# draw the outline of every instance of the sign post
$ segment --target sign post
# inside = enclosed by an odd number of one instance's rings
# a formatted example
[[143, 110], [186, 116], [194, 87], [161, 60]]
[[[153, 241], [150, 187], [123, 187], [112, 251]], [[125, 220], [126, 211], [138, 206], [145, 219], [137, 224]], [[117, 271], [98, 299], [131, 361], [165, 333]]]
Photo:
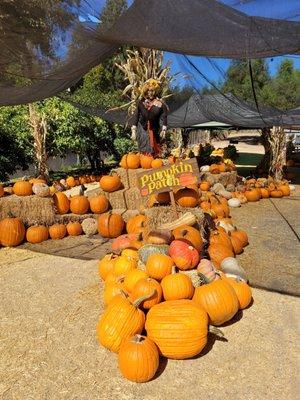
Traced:
[[170, 193], [171, 204], [177, 219], [178, 217], [174, 195], [174, 190], [179, 189], [193, 185], [196, 185], [200, 180], [200, 173], [196, 159], [193, 158], [188, 160], [183, 160], [171, 165], [160, 168], [142, 171], [143, 172], [138, 173], [138, 183], [140, 190], [141, 196], [145, 197], [154, 194], [166, 192]]

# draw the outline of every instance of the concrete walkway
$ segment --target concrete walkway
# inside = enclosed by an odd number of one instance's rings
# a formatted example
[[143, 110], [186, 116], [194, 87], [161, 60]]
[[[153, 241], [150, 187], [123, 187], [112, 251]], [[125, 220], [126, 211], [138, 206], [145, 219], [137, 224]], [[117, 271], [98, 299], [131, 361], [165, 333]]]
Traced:
[[[253, 290], [254, 304], [239, 315], [236, 322], [222, 328], [228, 342], [216, 340], [211, 336], [202, 356], [191, 360], [162, 362], [159, 374], [155, 380], [145, 384], [134, 384], [122, 378], [118, 370], [116, 355], [110, 353], [98, 345], [95, 335], [96, 322], [103, 310], [101, 295], [103, 289], [97, 277], [97, 260], [84, 261], [37, 253], [19, 249], [1, 249], [0, 254], [0, 311], [1, 319], [0, 342], [0, 400], [81, 400], [108, 399], [131, 400], [197, 400], [202, 399], [213, 400], [238, 399], [256, 400], [297, 399], [297, 393], [297, 328], [298, 318], [296, 312], [299, 302], [297, 298], [255, 289]], [[255, 247], [250, 252], [255, 255]]]

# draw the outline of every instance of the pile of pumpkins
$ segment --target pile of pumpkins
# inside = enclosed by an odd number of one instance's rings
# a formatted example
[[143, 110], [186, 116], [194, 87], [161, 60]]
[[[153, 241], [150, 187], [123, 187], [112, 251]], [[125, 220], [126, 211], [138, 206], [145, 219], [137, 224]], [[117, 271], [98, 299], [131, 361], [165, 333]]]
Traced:
[[146, 169], [157, 168], [161, 168], [164, 164], [169, 163], [173, 163], [174, 160], [173, 157], [170, 157], [169, 162], [167, 162], [159, 158], [155, 158], [151, 155], [142, 154], [136, 153], [129, 153], [122, 156], [119, 166], [125, 169], [136, 169], [141, 168]]
[[[103, 294], [105, 309], [97, 325], [97, 337], [100, 344], [109, 350], [118, 354], [119, 371], [126, 378], [134, 382], [146, 382], [154, 377], [159, 365], [160, 356], [175, 359], [189, 359], [201, 353], [207, 342], [210, 325], [219, 326], [232, 319], [239, 309], [247, 308], [252, 300], [251, 290], [246, 281], [247, 279], [241, 267], [238, 266], [235, 257], [249, 243], [246, 232], [240, 231], [232, 226], [230, 230], [227, 222], [220, 219], [216, 229], [210, 232], [207, 242], [203, 238], [198, 228], [190, 224], [188, 219], [181, 217], [180, 223], [187, 223], [179, 226], [176, 220], [167, 231], [151, 231], [145, 215], [137, 215], [126, 223], [127, 233], [115, 238], [112, 244], [113, 253], [106, 255], [100, 260], [98, 266], [99, 275], [106, 285]], [[220, 224], [226, 222], [225, 229]]]

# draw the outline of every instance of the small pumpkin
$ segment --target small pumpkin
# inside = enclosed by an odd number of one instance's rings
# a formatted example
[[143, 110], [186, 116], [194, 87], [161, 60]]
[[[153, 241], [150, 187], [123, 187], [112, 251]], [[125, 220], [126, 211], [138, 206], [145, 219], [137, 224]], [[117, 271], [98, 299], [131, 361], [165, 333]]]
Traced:
[[53, 194], [53, 198], [55, 206], [56, 209], [59, 214], [65, 214], [69, 212], [70, 206], [70, 202], [68, 198], [64, 193], [60, 192], [57, 192]]
[[32, 189], [33, 193], [40, 197], [46, 197], [50, 196], [50, 189], [47, 184], [43, 183], [37, 183], [32, 186]]
[[168, 255], [169, 251], [169, 246], [167, 245], [161, 245], [147, 244], [143, 246], [138, 250], [140, 259], [142, 262], [142, 263], [146, 264], [147, 261], [150, 256], [154, 254], [163, 254]]
[[237, 198], [232, 198], [228, 200], [228, 205], [231, 207], [236, 208], [241, 206], [241, 201]]
[[21, 219], [17, 218], [9, 217], [0, 221], [0, 242], [2, 246], [12, 247], [17, 246], [22, 243], [25, 237], [25, 228], [23, 223]]
[[175, 266], [172, 269], [172, 274], [166, 276], [162, 279], [161, 283], [164, 299], [168, 300], [191, 299], [194, 292], [194, 288], [191, 279], [187, 275], [180, 273], [176, 273]]
[[38, 226], [32, 226], [27, 229], [26, 234], [26, 240], [30, 243], [37, 244], [35, 243], [40, 243], [48, 239], [49, 237], [49, 231], [47, 227], [40, 225], [36, 225]]
[[113, 270], [112, 272], [117, 276], [125, 275], [127, 273], [132, 270], [137, 268], [137, 261], [133, 259], [130, 259], [124, 256], [119, 256], [115, 261], [114, 263]]
[[140, 383], [150, 381], [157, 371], [159, 364], [159, 357], [158, 348], [152, 340], [144, 336], [137, 334], [123, 342], [120, 348], [118, 356], [118, 363], [120, 371], [125, 378], [131, 381]]
[[146, 272], [142, 270], [138, 269], [133, 269], [126, 273], [124, 280], [124, 286], [126, 290], [130, 293], [132, 292], [135, 286], [135, 285], [139, 280], [148, 278], [148, 276]]
[[160, 302], [162, 298], [162, 288], [159, 282], [154, 279], [148, 277], [138, 280], [132, 290], [131, 297], [133, 301], [134, 301], [143, 296], [147, 296], [148, 298], [142, 302], [141, 301], [141, 306], [145, 309], [149, 309]]
[[108, 275], [109, 274], [113, 272], [114, 264], [118, 257], [118, 256], [115, 255], [111, 253], [106, 255], [99, 261], [98, 266], [98, 272], [101, 278], [105, 281]]
[[211, 325], [221, 325], [231, 319], [235, 315], [238, 310], [239, 306], [238, 299], [232, 286], [224, 280], [220, 279], [208, 284], [200, 286], [196, 288], [194, 293], [193, 300], [196, 303], [208, 313]]
[[83, 215], [88, 213], [90, 205], [89, 201], [88, 200], [84, 195], [80, 194], [70, 198], [70, 211], [75, 214], [79, 215]]
[[169, 249], [169, 253], [175, 264], [180, 270], [187, 270], [192, 269], [196, 267], [198, 263], [200, 258], [199, 253], [193, 246], [180, 239], [175, 239], [171, 244]]
[[[251, 302], [252, 298], [252, 292], [250, 286], [244, 281], [240, 278], [234, 278], [226, 277], [226, 282], [228, 282], [232, 287], [233, 288], [238, 299], [239, 307], [239, 309], [246, 309]], [[221, 278], [224, 279], [224, 277]]]
[[185, 241], [195, 247], [198, 252], [201, 252], [203, 245], [203, 240], [199, 231], [195, 228], [187, 225], [180, 226], [182, 227], [177, 228], [172, 232], [175, 239], [180, 239]]
[[51, 238], [52, 239], [56, 240], [64, 238], [66, 236], [67, 232], [66, 226], [62, 224], [55, 224], [49, 227], [49, 234]]
[[140, 155], [135, 153], [128, 153], [130, 154], [125, 154], [122, 158], [120, 164], [121, 167], [127, 169], [135, 169], [139, 168], [140, 164]]
[[69, 176], [68, 178], [67, 176], [66, 182], [67, 186], [71, 188], [75, 187], [76, 185], [76, 181], [74, 177], [73, 176]]
[[126, 248], [122, 250], [121, 253], [122, 256], [126, 256], [125, 257], [134, 259], [138, 261], [139, 259], [138, 250], [131, 248]]
[[275, 189], [276, 190], [272, 190], [270, 193], [270, 196], [273, 198], [279, 198], [283, 197], [283, 192], [280, 190]]
[[243, 244], [241, 240], [236, 236], [234, 236], [230, 235], [230, 239], [233, 249], [234, 253], [237, 255], [241, 254], [243, 251]]
[[128, 233], [137, 233], [144, 232], [147, 225], [147, 217], [144, 215], [138, 215], [129, 219], [126, 225], [127, 234]]
[[163, 166], [163, 162], [162, 160], [157, 158], [158, 159], [154, 159], [151, 163], [151, 168], [157, 169], [155, 168], [161, 168]]
[[135, 247], [140, 238], [140, 234], [137, 234], [133, 233], [131, 234], [124, 234], [117, 237], [113, 240], [111, 247], [112, 251], [117, 254], [126, 249], [135, 249]]
[[101, 236], [105, 238], [115, 238], [121, 235], [125, 224], [123, 219], [121, 215], [120, 214], [104, 213], [98, 217], [98, 231]]
[[140, 159], [141, 168], [146, 169], [150, 169], [151, 167], [152, 161], [155, 159], [150, 155], [142, 155], [141, 154]]
[[237, 229], [231, 232], [231, 237], [235, 237], [239, 239], [241, 242], [243, 247], [247, 246], [249, 243], [248, 236], [246, 232], [242, 230], [237, 230]]
[[211, 184], [207, 181], [202, 181], [200, 184], [200, 189], [203, 191], [209, 191], [209, 190], [211, 186]]
[[148, 337], [155, 342], [163, 356], [172, 359], [185, 359], [193, 357], [200, 353], [207, 343], [208, 323], [208, 317], [206, 312], [194, 302], [190, 300], [182, 299], [161, 302], [150, 309], [147, 315], [145, 326]]
[[270, 197], [270, 193], [268, 189], [269, 188], [261, 188], [260, 191], [261, 189], [261, 194], [262, 198], [268, 198]]
[[108, 211], [109, 207], [109, 202], [105, 195], [99, 195], [89, 199], [90, 204], [90, 208], [93, 213], [100, 214], [105, 212]]
[[163, 254], [159, 254], [157, 253], [149, 256], [146, 263], [146, 271], [149, 276], [159, 281], [161, 281], [165, 276], [170, 274], [172, 270], [172, 266], [174, 265], [172, 258], [167, 255]]
[[202, 259], [197, 267], [197, 270], [198, 274], [203, 282], [207, 284], [219, 279], [220, 279], [220, 276], [215, 272], [217, 272], [213, 264], [210, 260], [204, 259]]
[[246, 197], [248, 202], [255, 202], [259, 200], [260, 199], [260, 195], [258, 193], [256, 189], [249, 189], [251, 190], [246, 190], [244, 194]]
[[99, 184], [102, 190], [103, 190], [106, 192], [113, 192], [119, 190], [121, 186], [121, 182], [120, 177], [116, 174], [112, 174], [110, 175], [106, 175], [101, 177]]
[[105, 306], [108, 306], [116, 296], [120, 295], [121, 296], [127, 296], [127, 293], [125, 292], [124, 283], [124, 277], [117, 277], [116, 282], [109, 284], [105, 285], [105, 288], [103, 294], [103, 299]]
[[69, 222], [66, 226], [67, 231], [68, 235], [72, 236], [76, 236], [81, 235], [83, 230], [82, 231], [82, 226], [80, 222], [76, 221], [74, 222]]
[[28, 196], [32, 195], [32, 183], [26, 180], [19, 180], [21, 181], [17, 181], [13, 186], [13, 193], [18, 196]]
[[232, 249], [232, 246], [231, 248], [223, 244], [217, 243], [213, 244], [210, 244], [208, 248], [208, 252], [210, 259], [217, 268], [220, 269], [221, 263], [225, 258], [230, 257], [234, 257], [234, 253]]

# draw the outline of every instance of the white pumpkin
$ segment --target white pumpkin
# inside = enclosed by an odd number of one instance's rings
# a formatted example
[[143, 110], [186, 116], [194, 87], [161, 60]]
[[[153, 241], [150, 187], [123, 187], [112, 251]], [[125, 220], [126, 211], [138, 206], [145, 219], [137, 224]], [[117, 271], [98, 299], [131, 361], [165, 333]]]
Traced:
[[290, 191], [294, 191], [296, 189], [295, 185], [289, 185], [289, 187]]
[[231, 207], [240, 207], [241, 205], [241, 201], [237, 198], [232, 198], [228, 200], [228, 205]]
[[232, 195], [229, 191], [225, 190], [220, 190], [218, 194], [228, 200], [232, 198]]
[[40, 197], [46, 197], [50, 196], [50, 189], [47, 184], [43, 183], [33, 184], [32, 189], [33, 193]]
[[237, 258], [230, 257], [226, 257], [221, 263], [221, 269], [227, 276], [234, 277], [240, 277], [242, 280], [247, 281], [247, 276], [245, 270], [239, 265], [237, 260], [235, 259]]
[[92, 218], [87, 218], [83, 220], [81, 224], [82, 226], [83, 232], [88, 236], [92, 236], [98, 233], [97, 223], [96, 219]]

